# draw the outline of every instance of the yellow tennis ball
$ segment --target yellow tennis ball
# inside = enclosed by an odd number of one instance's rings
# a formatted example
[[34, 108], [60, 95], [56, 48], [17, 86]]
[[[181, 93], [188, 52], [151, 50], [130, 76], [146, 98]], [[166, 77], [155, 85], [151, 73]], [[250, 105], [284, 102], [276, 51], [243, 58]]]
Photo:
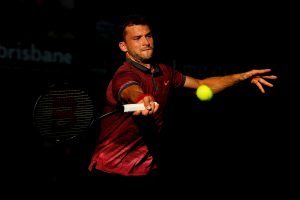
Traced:
[[213, 97], [213, 93], [211, 89], [206, 85], [201, 85], [197, 88], [196, 92], [196, 96], [202, 101], [208, 101]]

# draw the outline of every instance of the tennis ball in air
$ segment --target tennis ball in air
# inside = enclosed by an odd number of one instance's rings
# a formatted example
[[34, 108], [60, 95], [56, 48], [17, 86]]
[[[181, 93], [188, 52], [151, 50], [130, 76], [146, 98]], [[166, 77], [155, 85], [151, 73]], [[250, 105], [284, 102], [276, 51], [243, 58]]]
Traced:
[[202, 101], [208, 101], [213, 97], [213, 93], [211, 89], [206, 85], [201, 85], [197, 88], [196, 92], [196, 96]]

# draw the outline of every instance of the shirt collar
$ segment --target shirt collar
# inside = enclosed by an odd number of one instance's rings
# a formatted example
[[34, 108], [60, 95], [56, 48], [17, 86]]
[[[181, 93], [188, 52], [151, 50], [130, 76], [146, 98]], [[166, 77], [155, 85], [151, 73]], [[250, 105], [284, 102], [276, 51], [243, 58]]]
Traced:
[[[126, 58], [126, 62], [130, 63], [131, 65], [144, 72], [147, 73], [151, 74], [151, 69], [149, 69], [142, 65], [134, 61], [129, 58]], [[160, 72], [160, 68], [159, 68], [158, 64], [153, 64], [154, 70], [153, 74], [159, 73]]]

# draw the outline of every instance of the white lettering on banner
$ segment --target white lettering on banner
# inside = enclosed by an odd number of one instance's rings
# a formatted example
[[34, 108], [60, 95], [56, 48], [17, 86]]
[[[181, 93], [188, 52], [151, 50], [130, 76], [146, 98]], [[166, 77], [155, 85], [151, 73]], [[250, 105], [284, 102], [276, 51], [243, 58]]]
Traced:
[[38, 62], [51, 63], [72, 64], [72, 54], [70, 53], [64, 53], [60, 51], [56, 51], [42, 50], [36, 48], [34, 44], [31, 44], [30, 48], [11, 47], [7, 47], [0, 44], [0, 59], [5, 59], [21, 61], [29, 61]]

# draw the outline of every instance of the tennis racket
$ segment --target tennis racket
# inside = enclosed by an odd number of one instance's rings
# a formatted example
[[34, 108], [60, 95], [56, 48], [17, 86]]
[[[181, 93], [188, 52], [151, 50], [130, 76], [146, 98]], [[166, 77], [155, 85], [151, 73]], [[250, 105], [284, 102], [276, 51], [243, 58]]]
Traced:
[[33, 120], [34, 126], [43, 138], [52, 139], [56, 141], [69, 140], [86, 133], [94, 117], [94, 103], [90, 96], [87, 93], [87, 92], [78, 87], [74, 87], [66, 83], [62, 85], [53, 85], [44, 93], [39, 96], [35, 103], [33, 111]]

